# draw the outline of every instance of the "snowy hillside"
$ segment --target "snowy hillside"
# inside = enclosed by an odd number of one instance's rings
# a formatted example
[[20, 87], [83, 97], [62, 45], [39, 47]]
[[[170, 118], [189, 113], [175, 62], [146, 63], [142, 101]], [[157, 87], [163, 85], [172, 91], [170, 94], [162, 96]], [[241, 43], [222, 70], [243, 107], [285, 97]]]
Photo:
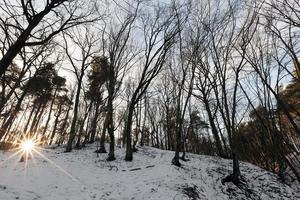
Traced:
[[169, 164], [174, 152], [165, 151], [147, 147], [139, 148], [138, 152], [134, 154], [134, 162], [124, 162], [124, 149], [116, 149], [117, 160], [112, 162], [105, 162], [106, 155], [100, 155], [99, 159], [94, 152], [95, 147], [88, 147], [81, 150], [75, 150], [71, 153], [63, 153], [63, 148], [42, 150], [42, 153], [50, 160], [48, 161], [36, 154], [34, 158], [29, 160], [26, 167], [24, 162], [19, 162], [17, 157], [4, 161], [14, 153], [12, 152], [0, 152], [1, 161], [0, 168], [0, 200], [11, 200], [15, 199], [26, 200], [79, 200], [134, 199], [138, 200], [143, 199], [150, 199], [155, 200], [162, 199], [166, 200], [181, 199], [209, 199], [213, 200], [218, 199], [284, 199], [288, 200], [293, 199], [300, 199], [300, 187], [294, 188], [283, 184], [278, 180], [276, 176], [257, 167], [250, 164], [242, 163], [241, 170], [244, 176], [245, 184], [238, 187], [230, 183], [221, 184], [221, 179], [230, 173], [231, 160], [226, 160], [215, 157], [192, 155], [188, 153], [189, 162], [184, 162], [182, 169]]

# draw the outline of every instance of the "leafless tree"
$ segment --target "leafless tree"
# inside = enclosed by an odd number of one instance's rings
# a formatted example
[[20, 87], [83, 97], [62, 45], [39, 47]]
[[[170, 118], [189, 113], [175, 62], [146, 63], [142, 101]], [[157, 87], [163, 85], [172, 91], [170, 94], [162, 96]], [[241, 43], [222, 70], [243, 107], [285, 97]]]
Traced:
[[[242, 76], [242, 72], [246, 62], [245, 57], [246, 48], [249, 44], [256, 30], [258, 22], [257, 14], [256, 10], [248, 9], [246, 13], [243, 13], [244, 18], [242, 22], [237, 23], [237, 16], [241, 13], [240, 11], [243, 6], [238, 5], [236, 1], [230, 2], [230, 1], [226, 3], [226, 7], [221, 10], [217, 8], [209, 9], [210, 15], [211, 17], [204, 22], [205, 28], [208, 33], [208, 38], [210, 42], [204, 53], [204, 60], [199, 63], [203, 65], [211, 65], [209, 68], [205, 67], [201, 69], [200, 73], [205, 72], [202, 74], [205, 78], [209, 77], [209, 84], [211, 84], [219, 114], [227, 134], [233, 162], [233, 173], [224, 179], [224, 181], [231, 181], [238, 184], [240, 174], [238, 154], [235, 141], [236, 132], [239, 121], [238, 117], [243, 118], [243, 114], [237, 115], [238, 105], [241, 104], [242, 97], [239, 93], [239, 80]], [[221, 6], [217, 2], [217, 6]], [[204, 69], [210, 69], [208, 71]]]
[[[72, 149], [72, 145], [76, 135], [76, 126], [78, 115], [78, 108], [80, 100], [80, 96], [83, 85], [83, 81], [88, 67], [91, 66], [92, 57], [96, 52], [95, 48], [94, 48], [99, 40], [92, 32], [88, 27], [81, 29], [78, 27], [72, 30], [72, 32], [68, 31], [68, 34], [64, 34], [64, 49], [67, 57], [75, 75], [77, 83], [77, 88], [75, 96], [74, 107], [74, 113], [71, 125], [68, 142], [66, 148], [66, 152], [70, 152]], [[71, 50], [71, 45], [75, 49], [77, 48], [81, 54], [79, 59]]]
[[176, 24], [176, 20], [175, 15], [171, 12], [165, 7], [156, 7], [154, 10], [154, 17], [150, 15], [149, 11], [142, 16], [142, 22], [141, 26], [144, 36], [145, 47], [143, 59], [143, 63], [141, 63], [141, 73], [138, 79], [136, 88], [135, 88], [130, 100], [128, 107], [128, 111], [126, 119], [124, 134], [126, 137], [126, 152], [125, 161], [132, 161], [132, 140], [131, 133], [133, 113], [136, 105], [145, 93], [150, 84], [160, 71], [164, 64], [167, 56], [170, 49], [174, 43], [178, 32], [178, 28]]
[[87, 4], [87, 2], [75, 0], [77, 1], [57, 0], [45, 1], [41, 4], [36, 1], [30, 0], [25, 0], [11, 1], [5, 0], [0, 4], [1, 14], [1, 35], [5, 38], [1, 38], [2, 43], [1, 50], [3, 55], [0, 61], [0, 75], [1, 77], [23, 47], [33, 46], [46, 44], [49, 41], [60, 32], [83, 23], [92, 22], [100, 17], [94, 15], [97, 7], [95, 3], [91, 2]]
[[117, 17], [116, 21], [112, 20], [110, 23], [106, 23], [103, 33], [102, 43], [104, 56], [107, 56], [108, 66], [108, 80], [106, 84], [107, 89], [108, 93], [107, 104], [107, 127], [110, 138], [110, 145], [109, 152], [107, 160], [110, 161], [115, 160], [114, 151], [115, 142], [114, 135], [115, 128], [114, 121], [114, 103], [115, 99], [119, 94], [121, 85], [126, 74], [133, 64], [137, 54], [136, 50], [132, 48], [131, 41], [131, 35], [134, 23], [136, 19], [139, 8], [139, 0], [136, 5], [131, 5], [132, 7], [124, 12], [120, 12], [124, 19], [121, 20], [122, 17]]

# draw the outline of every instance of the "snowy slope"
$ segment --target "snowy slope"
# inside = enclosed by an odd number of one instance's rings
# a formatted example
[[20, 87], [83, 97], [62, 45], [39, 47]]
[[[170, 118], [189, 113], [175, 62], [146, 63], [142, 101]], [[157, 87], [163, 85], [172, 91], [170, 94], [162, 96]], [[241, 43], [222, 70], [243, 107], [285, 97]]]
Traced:
[[134, 199], [138, 200], [143, 199], [162, 200], [185, 199], [208, 199], [212, 200], [219, 199], [261, 199], [265, 200], [270, 199], [284, 199], [288, 200], [295, 199], [300, 199], [300, 186], [295, 186], [291, 187], [283, 184], [278, 180], [276, 176], [253, 165], [246, 163], [241, 163], [241, 170], [244, 176], [245, 184], [238, 187], [230, 183], [221, 184], [221, 179], [230, 173], [231, 161], [213, 157], [188, 154], [190, 161], [182, 163], [184, 167], [180, 168], [170, 165], [171, 158], [173, 157], [173, 152], [165, 151], [147, 147], [139, 148], [138, 152], [134, 154], [134, 162], [124, 162], [124, 149], [116, 148], [116, 154], [117, 160], [112, 162], [105, 162], [106, 155], [101, 154], [98, 159], [93, 151], [96, 147], [92, 146], [81, 150], [75, 150], [70, 153], [63, 153], [63, 148], [53, 149], [45, 149], [41, 151], [49, 160], [48, 161], [35, 153], [34, 159], [30, 159], [27, 164], [19, 162], [17, 157], [5, 161], [14, 152], [0, 152], [0, 200], [11, 200], [15, 199], [26, 200], [79, 200]]

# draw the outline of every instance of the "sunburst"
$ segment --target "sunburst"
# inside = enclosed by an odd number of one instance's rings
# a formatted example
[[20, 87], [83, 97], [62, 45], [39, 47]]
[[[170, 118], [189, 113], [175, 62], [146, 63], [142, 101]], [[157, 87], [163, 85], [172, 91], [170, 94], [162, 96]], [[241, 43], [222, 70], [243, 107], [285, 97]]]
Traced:
[[21, 154], [21, 160], [19, 161], [23, 161], [27, 162], [28, 159], [32, 157], [33, 157], [33, 152], [37, 149], [40, 144], [40, 143], [38, 139], [28, 138], [30, 137], [24, 137], [23, 139], [18, 141], [17, 144], [18, 153], [19, 151]]
[[27, 140], [22, 141], [20, 145], [21, 150], [26, 153], [30, 153], [31, 152], [35, 149], [36, 145], [36, 142], [34, 140], [30, 139], [25, 139]]
[[17, 140], [17, 142], [15, 142], [16, 148], [15, 147], [16, 152], [15, 152], [10, 156], [6, 159], [4, 161], [0, 162], [0, 166], [13, 158], [17, 156], [19, 156], [20, 161], [25, 162], [24, 164], [25, 170], [25, 177], [28, 166], [28, 159], [32, 159], [34, 164], [36, 165], [35, 158], [33, 157], [39, 157], [46, 161], [53, 166], [72, 180], [81, 186], [81, 188], [85, 188], [87, 191], [87, 187], [77, 178], [67, 171], [62, 167], [57, 164], [41, 152], [46, 149], [44, 149], [41, 145], [42, 145], [39, 138], [35, 139], [28, 137], [23, 137], [23, 139], [21, 140]]
[[35, 139], [28, 137], [23, 137], [23, 140], [19, 140], [17, 143], [17, 153], [21, 154], [21, 160], [19, 161], [25, 161], [25, 168], [27, 168], [27, 163], [30, 158], [32, 158], [34, 161], [34, 155], [36, 155], [47, 161], [49, 163], [55, 167], [60, 171], [66, 175], [74, 181], [79, 183], [80, 181], [73, 176], [68, 172], [51, 160], [42, 153], [43, 152], [41, 151], [45, 149], [41, 147], [42, 142], [41, 144], [40, 139]]

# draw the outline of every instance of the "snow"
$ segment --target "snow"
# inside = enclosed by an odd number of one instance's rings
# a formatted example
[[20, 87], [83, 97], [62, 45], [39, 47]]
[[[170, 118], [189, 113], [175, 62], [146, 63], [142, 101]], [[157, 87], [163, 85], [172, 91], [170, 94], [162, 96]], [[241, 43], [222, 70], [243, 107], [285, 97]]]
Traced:
[[105, 161], [107, 154], [100, 154], [99, 159], [94, 152], [95, 145], [79, 150], [74, 150], [70, 153], [65, 153], [63, 148], [52, 149], [48, 148], [41, 150], [42, 154], [46, 156], [48, 160], [35, 153], [33, 158], [26, 162], [19, 162], [18, 156], [7, 160], [14, 152], [0, 152], [0, 200], [11, 200], [15, 199], [26, 200], [103, 200], [113, 199], [136, 200], [147, 199], [151, 200], [207, 199], [211, 200], [240, 199], [284, 199], [289, 200], [300, 199], [300, 186], [295, 184], [291, 186], [284, 184], [273, 174], [248, 163], [241, 163], [241, 168], [244, 184], [237, 186], [231, 183], [222, 184], [221, 180], [231, 172], [231, 161], [215, 157], [187, 154], [190, 161], [186, 162], [182, 161], [183, 167], [179, 168], [170, 164], [174, 153], [149, 147], [138, 147], [139, 151], [134, 154], [134, 160], [130, 162], [123, 161], [125, 150], [120, 148], [116, 149], [116, 160], [111, 162]]

